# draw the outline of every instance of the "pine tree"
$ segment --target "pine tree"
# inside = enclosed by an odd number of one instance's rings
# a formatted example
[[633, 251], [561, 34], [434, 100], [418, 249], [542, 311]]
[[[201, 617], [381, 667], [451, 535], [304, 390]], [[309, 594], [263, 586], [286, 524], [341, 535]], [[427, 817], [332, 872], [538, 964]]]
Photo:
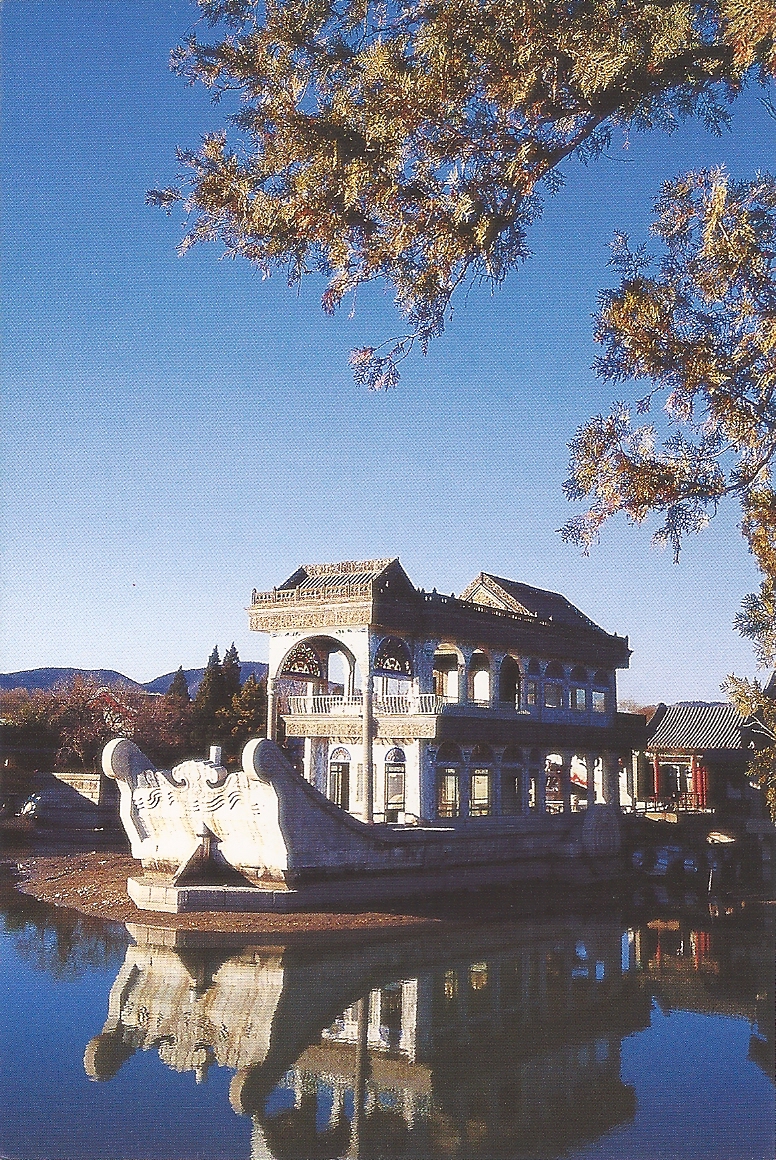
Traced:
[[192, 708], [192, 726], [191, 737], [192, 743], [197, 750], [201, 751], [211, 744], [219, 742], [223, 727], [218, 723], [217, 714], [228, 706], [230, 699], [226, 691], [222, 667], [216, 645], [210, 656]]
[[254, 674], [250, 674], [240, 692], [233, 698], [230, 713], [231, 738], [239, 751], [250, 738], [266, 736], [267, 714], [266, 680], [257, 681]]
[[187, 702], [191, 701], [188, 685], [183, 668], [179, 666], [167, 691], [166, 696], [170, 698], [175, 698]]
[[240, 671], [240, 659], [235, 645], [233, 641], [231, 646], [225, 654], [221, 667], [225, 692], [230, 699], [239, 694], [241, 686]]

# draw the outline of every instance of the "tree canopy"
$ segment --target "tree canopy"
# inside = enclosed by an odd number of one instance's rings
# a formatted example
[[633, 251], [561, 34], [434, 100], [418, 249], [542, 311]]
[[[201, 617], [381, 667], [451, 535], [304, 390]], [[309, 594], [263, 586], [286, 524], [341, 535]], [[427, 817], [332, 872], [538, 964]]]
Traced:
[[[651, 255], [644, 244], [634, 247], [623, 234], [614, 239], [612, 263], [620, 275], [620, 285], [602, 292], [595, 336], [604, 349], [596, 365], [599, 376], [611, 382], [646, 381], [647, 391], [632, 405], [617, 403], [608, 415], [598, 415], [579, 428], [572, 442], [567, 496], [590, 505], [563, 528], [564, 537], [588, 550], [606, 521], [619, 512], [636, 524], [657, 513], [662, 520], [653, 541], [671, 546], [677, 559], [685, 536], [705, 527], [725, 496], [737, 497], [742, 513], [741, 529], [763, 579], [758, 592], [747, 595], [736, 621], [738, 629], [753, 642], [760, 665], [776, 666], [776, 492], [772, 475], [776, 447], [776, 178], [764, 173], [747, 182], [731, 180], [723, 170], [688, 175], [665, 184], [656, 203], [652, 231], [660, 255]], [[763, 726], [760, 740], [773, 737], [752, 768], [765, 786], [776, 817], [776, 709], [757, 683], [729, 678], [727, 690], [741, 711], [758, 715]]]
[[[736, 495], [742, 507], [742, 530], [764, 578], [759, 596], [748, 596], [738, 622], [742, 631], [754, 640], [761, 663], [776, 664], [776, 499], [772, 479], [772, 462], [776, 446], [776, 179], [766, 174], [748, 182], [733, 181], [720, 170], [688, 175], [665, 185], [657, 202], [652, 235], [662, 245], [659, 260], [647, 253], [644, 244], [633, 249], [624, 234], [615, 239], [612, 263], [621, 275], [620, 285], [602, 293], [595, 337], [605, 350], [595, 366], [601, 378], [614, 382], [647, 380], [648, 390], [633, 406], [622, 403], [582, 425], [571, 443], [571, 476], [565, 487], [570, 498], [590, 500], [588, 510], [567, 523], [563, 537], [587, 548], [597, 538], [602, 523], [620, 511], [637, 524], [654, 512], [664, 519], [654, 538], [679, 553], [683, 537], [704, 527], [724, 496]], [[662, 416], [641, 422], [634, 418], [651, 412], [656, 402], [662, 402]]]
[[168, 207], [183, 201], [189, 215], [182, 251], [200, 241], [220, 241], [229, 255], [245, 257], [267, 274], [280, 269], [292, 285], [314, 270], [329, 279], [321, 303], [331, 313], [362, 284], [382, 279], [392, 286], [407, 332], [380, 345], [351, 352], [355, 378], [377, 390], [396, 385], [399, 363], [417, 343], [423, 348], [443, 330], [455, 289], [467, 283], [499, 284], [528, 254], [528, 228], [541, 211], [541, 195], [563, 183], [557, 166], [571, 154], [588, 161], [606, 151], [617, 128], [670, 129], [696, 113], [716, 132], [728, 122], [727, 106], [750, 76], [763, 78], [776, 72], [776, 11], [769, 0], [575, 0], [421, 0], [397, 4], [371, 0], [198, 0], [205, 26], [218, 31], [211, 41], [193, 34], [172, 53], [172, 68], [190, 84], [204, 83], [216, 100], [233, 93], [238, 105], [196, 150], [181, 150], [182, 185], [149, 191], [149, 201]]

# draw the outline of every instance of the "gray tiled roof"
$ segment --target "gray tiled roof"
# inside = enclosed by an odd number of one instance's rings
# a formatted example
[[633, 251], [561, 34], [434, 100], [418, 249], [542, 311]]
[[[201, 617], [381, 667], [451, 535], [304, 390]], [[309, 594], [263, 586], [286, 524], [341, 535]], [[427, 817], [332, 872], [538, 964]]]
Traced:
[[728, 703], [680, 702], [670, 706], [660, 705], [647, 727], [647, 750], [652, 751], [687, 751], [698, 752], [711, 749], [744, 749], [746, 744], [742, 740], [742, 728], [747, 721]]
[[347, 561], [323, 564], [304, 564], [280, 587], [284, 589], [289, 588], [298, 588], [302, 591], [332, 591], [342, 589], [348, 586], [361, 587], [380, 577], [394, 560], [390, 558], [359, 561]]
[[551, 620], [572, 626], [583, 624], [589, 627], [598, 627], [594, 622], [562, 595], [558, 593], [534, 587], [524, 583], [504, 578], [488, 573], [484, 573], [517, 602], [526, 611], [535, 615], [541, 620]]

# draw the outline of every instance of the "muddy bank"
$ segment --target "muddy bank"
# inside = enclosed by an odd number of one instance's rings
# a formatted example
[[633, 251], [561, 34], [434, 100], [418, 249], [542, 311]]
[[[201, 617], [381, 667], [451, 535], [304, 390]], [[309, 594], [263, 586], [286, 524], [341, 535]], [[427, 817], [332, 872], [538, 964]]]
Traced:
[[36, 853], [19, 851], [15, 857], [4, 856], [7, 880], [20, 891], [44, 902], [73, 909], [90, 916], [121, 923], [130, 922], [171, 930], [209, 931], [270, 936], [276, 939], [302, 934], [346, 934], [350, 932], [384, 932], [387, 936], [406, 930], [416, 933], [425, 928], [438, 928], [442, 919], [421, 914], [374, 911], [357, 913], [299, 913], [284, 915], [237, 913], [156, 914], [138, 910], [126, 894], [127, 877], [138, 873], [139, 865], [129, 854], [94, 850], [85, 852]]

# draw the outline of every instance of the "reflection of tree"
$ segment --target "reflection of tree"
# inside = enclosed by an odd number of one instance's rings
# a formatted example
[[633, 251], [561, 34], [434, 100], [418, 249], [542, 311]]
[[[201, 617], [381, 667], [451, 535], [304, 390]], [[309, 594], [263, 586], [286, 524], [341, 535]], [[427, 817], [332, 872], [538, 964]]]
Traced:
[[75, 979], [94, 968], [116, 968], [122, 961], [127, 946], [127, 936], [124, 927], [103, 922], [64, 908], [55, 908], [17, 894], [11, 894], [2, 900], [0, 908], [4, 931], [10, 936], [18, 956], [34, 969], [48, 972], [58, 979]]

